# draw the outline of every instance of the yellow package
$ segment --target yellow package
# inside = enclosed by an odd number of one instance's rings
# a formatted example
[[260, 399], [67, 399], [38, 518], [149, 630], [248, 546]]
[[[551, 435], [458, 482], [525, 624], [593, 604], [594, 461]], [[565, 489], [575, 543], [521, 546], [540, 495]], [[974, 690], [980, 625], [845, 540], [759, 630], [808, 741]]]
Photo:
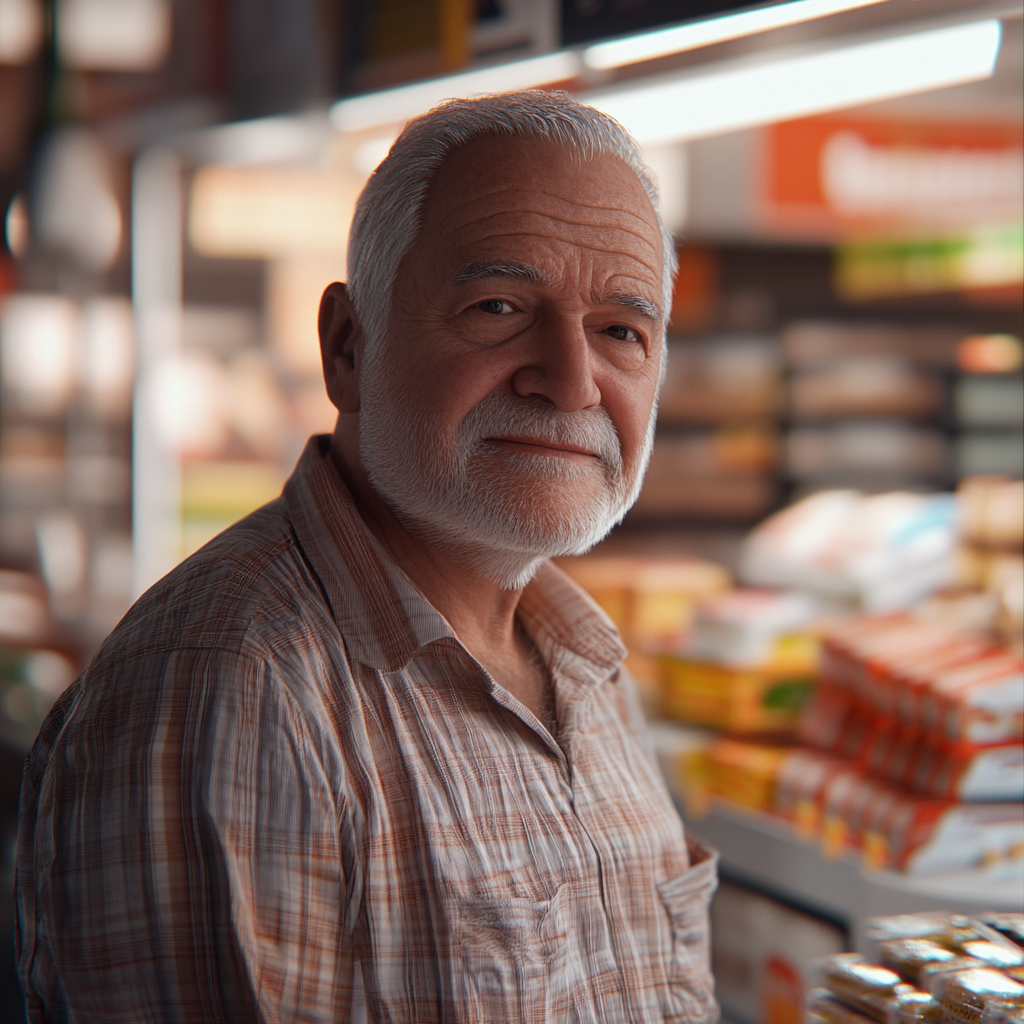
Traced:
[[690, 659], [681, 655], [662, 655], [659, 659], [661, 670], [661, 711], [664, 716], [721, 729], [739, 735], [789, 734], [793, 731], [814, 684], [813, 661], [788, 656], [755, 668], [739, 668]]
[[790, 748], [721, 739], [711, 745], [707, 754], [705, 769], [708, 789], [713, 794], [739, 804], [759, 810], [768, 811], [774, 806], [776, 783], [783, 764], [790, 752]]

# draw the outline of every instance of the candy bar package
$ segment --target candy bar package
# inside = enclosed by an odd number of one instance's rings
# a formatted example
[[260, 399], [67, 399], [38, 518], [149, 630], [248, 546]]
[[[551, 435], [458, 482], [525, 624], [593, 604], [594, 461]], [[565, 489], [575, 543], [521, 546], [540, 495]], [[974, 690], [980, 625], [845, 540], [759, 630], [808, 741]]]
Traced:
[[900, 986], [904, 984], [898, 974], [887, 968], [866, 962], [856, 953], [832, 955], [817, 962], [821, 984], [847, 1005], [876, 1020], [884, 1020]]
[[1024, 914], [991, 911], [974, 916], [935, 912], [872, 918], [865, 923], [866, 957], [850, 952], [821, 958], [815, 964], [817, 986], [807, 999], [807, 1019], [815, 1024], [863, 1024], [868, 1020], [884, 1024], [1024, 1024], [1024, 948], [1015, 941], [1024, 929]]
[[[820, 982], [834, 1001], [838, 1001], [859, 1014], [884, 1024], [909, 1024], [916, 1021], [929, 1022], [939, 1021], [939, 1005], [932, 996], [903, 981], [897, 973], [882, 966], [866, 962], [856, 953], [834, 955], [817, 961]], [[827, 1004], [822, 1010], [831, 1009]]]
[[[946, 959], [936, 952], [937, 946], [951, 953], [983, 960], [985, 966], [996, 966], [1004, 969], [1021, 965], [1021, 950], [1003, 931], [1024, 927], [1024, 914], [987, 912], [973, 917], [941, 911], [870, 918], [865, 927], [866, 950], [870, 958], [888, 964], [893, 957], [915, 958], [923, 964], [932, 952], [935, 960]], [[901, 946], [898, 940], [918, 940], [918, 945]], [[998, 922], [1003, 928], [994, 927]]]
[[821, 988], [810, 990], [806, 1002], [806, 1014], [809, 1024], [873, 1024], [874, 1019], [863, 1014], [848, 1006], [826, 990]]
[[929, 939], [912, 938], [882, 940], [878, 945], [878, 954], [880, 962], [885, 966], [896, 972], [906, 981], [922, 987], [922, 972], [925, 967], [948, 968], [964, 959], [955, 952]]
[[980, 1019], [980, 1024], [1024, 1024], [1024, 1007], [1010, 1003], [1005, 1003], [997, 1001], [988, 1001]]
[[1004, 912], [988, 912], [977, 916], [981, 923], [994, 930], [1020, 947], [1024, 947], [1024, 913]]
[[889, 1003], [879, 1003], [878, 1012], [885, 1012], [885, 1017], [867, 1015], [853, 1008], [825, 989], [814, 989], [809, 993], [806, 1006], [808, 1020], [817, 1024], [872, 1024], [882, 1019], [887, 1024], [937, 1024], [941, 1019], [941, 1010], [936, 1000], [928, 994], [915, 990], [908, 985], [897, 986]]
[[952, 1024], [980, 1024], [990, 1004], [997, 1004], [1012, 1012], [1024, 1007], [1024, 986], [1000, 971], [988, 968], [981, 968], [943, 974], [937, 978], [933, 993], [941, 1006], [944, 1019]]
[[985, 939], [962, 941], [961, 946], [964, 954], [983, 962], [986, 966], [1004, 970], [1011, 968], [1018, 968], [1024, 965], [1024, 950], [1017, 948], [1010, 948], [1002, 942], [995, 942]]
[[943, 963], [935, 962], [923, 965], [920, 970], [920, 982], [922, 990], [934, 994], [942, 978], [949, 974], [966, 972], [975, 969], [982, 969], [986, 966], [984, 962], [969, 956], [957, 955], [950, 961]]

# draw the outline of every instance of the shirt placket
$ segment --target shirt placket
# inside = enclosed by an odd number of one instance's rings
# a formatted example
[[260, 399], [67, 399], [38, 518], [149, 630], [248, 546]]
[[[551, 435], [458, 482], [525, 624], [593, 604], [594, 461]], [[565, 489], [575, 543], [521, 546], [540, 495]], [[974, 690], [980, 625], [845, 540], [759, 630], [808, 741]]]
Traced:
[[593, 912], [600, 918], [602, 942], [592, 950], [594, 961], [590, 966], [590, 978], [615, 979], [615, 983], [592, 995], [609, 1019], [634, 1021], [642, 1019], [630, 1011], [628, 971], [617, 951], [624, 938], [624, 922], [615, 911], [614, 876], [610, 868], [612, 861], [600, 840], [605, 827], [600, 808], [601, 800], [594, 799], [594, 791], [585, 773], [578, 770], [578, 765], [586, 760], [586, 746], [594, 741], [593, 721], [597, 691], [608, 682], [597, 678], [584, 678], [555, 669], [552, 673], [556, 688], [560, 727], [560, 738], [568, 770], [573, 818], [582, 842], [586, 843], [597, 871], [595, 882], [597, 900]]

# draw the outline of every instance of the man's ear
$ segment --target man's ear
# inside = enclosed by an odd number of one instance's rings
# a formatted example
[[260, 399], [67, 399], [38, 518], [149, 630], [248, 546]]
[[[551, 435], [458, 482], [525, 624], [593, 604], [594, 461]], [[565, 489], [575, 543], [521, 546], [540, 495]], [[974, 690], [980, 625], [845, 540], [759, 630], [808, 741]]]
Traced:
[[364, 334], [345, 284], [336, 282], [328, 286], [321, 299], [318, 318], [318, 324], [323, 370], [327, 393], [332, 403], [340, 413], [356, 413], [359, 409], [358, 370]]

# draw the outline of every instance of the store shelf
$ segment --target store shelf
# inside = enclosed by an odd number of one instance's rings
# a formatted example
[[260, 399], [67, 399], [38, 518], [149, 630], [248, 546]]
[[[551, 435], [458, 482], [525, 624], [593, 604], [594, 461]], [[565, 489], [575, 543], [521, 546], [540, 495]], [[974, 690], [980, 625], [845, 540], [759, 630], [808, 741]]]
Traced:
[[863, 949], [864, 922], [872, 916], [942, 909], [966, 914], [988, 910], [1019, 910], [1024, 904], [1024, 872], [998, 878], [972, 873], [949, 876], [915, 877], [893, 872], [868, 871], [851, 858], [825, 859], [816, 844], [798, 838], [784, 821], [718, 801], [704, 817], [688, 819], [688, 828], [719, 851], [722, 874], [810, 911], [846, 923], [854, 948]]

